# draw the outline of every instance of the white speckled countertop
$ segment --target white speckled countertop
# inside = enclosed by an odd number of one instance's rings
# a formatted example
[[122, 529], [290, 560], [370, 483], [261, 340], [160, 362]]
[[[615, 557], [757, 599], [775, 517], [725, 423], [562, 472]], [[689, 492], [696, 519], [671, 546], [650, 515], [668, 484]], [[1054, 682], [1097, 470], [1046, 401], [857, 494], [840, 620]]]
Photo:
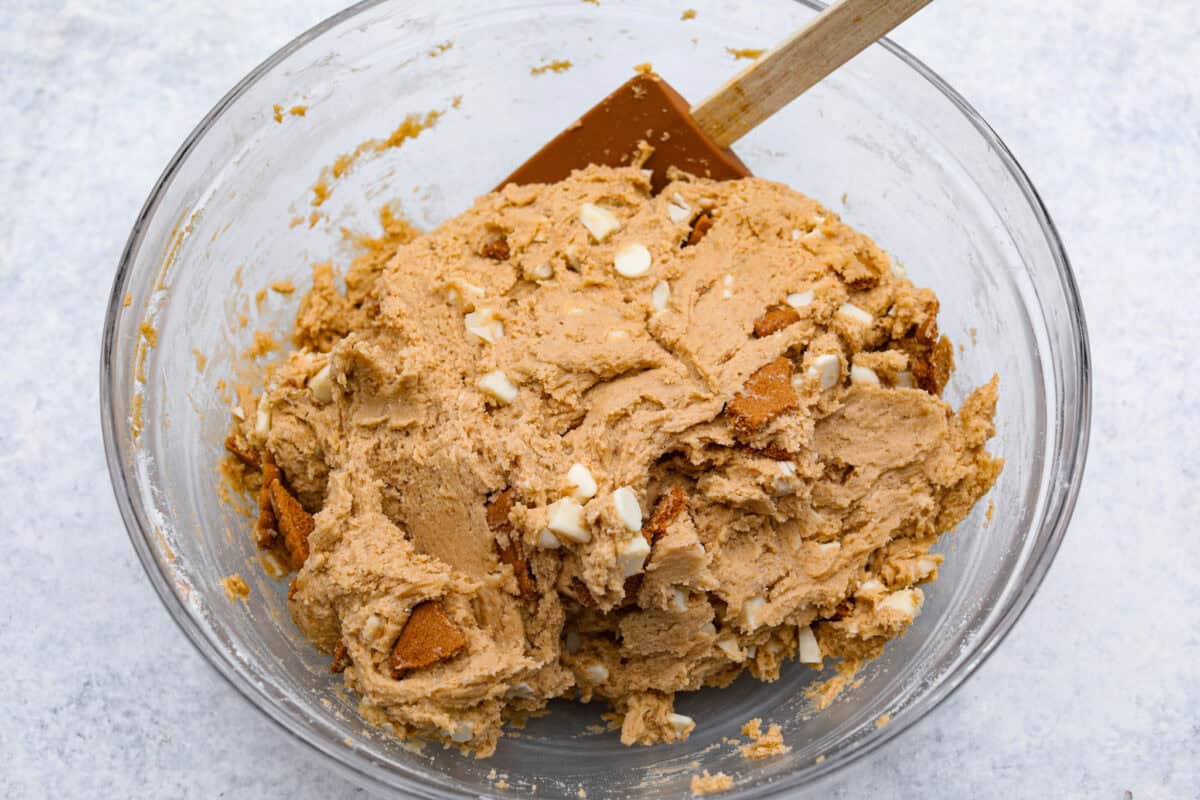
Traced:
[[[822, 797], [959, 797], [1200, 798], [1200, 491], [1200, 408], [1195, 391], [1200, 209], [1200, 4], [1187, 0], [1132, 3], [1121, 0], [942, 0], [902, 27], [896, 38], [964, 94], [1005, 139], [1043, 195], [1073, 258], [1090, 325], [1095, 371], [1095, 412], [1090, 463], [1071, 531], [1043, 587], [1008, 640], [962, 690], [906, 734], [822, 789]], [[339, 8], [339, 0], [258, 0], [252, 3], [172, 3], [161, 0], [26, 0], [5, 9], [0, 39], [0, 319], [6, 343], [0, 404], [0, 516], [5, 552], [0, 561], [0, 750], [0, 797], [340, 798], [360, 792], [266, 721], [233, 691], [185, 640], [153, 594], [119, 520], [104, 466], [97, 400], [98, 345], [106, 296], [128, 229], [160, 170], [192, 127], [227, 88], [278, 46]]]

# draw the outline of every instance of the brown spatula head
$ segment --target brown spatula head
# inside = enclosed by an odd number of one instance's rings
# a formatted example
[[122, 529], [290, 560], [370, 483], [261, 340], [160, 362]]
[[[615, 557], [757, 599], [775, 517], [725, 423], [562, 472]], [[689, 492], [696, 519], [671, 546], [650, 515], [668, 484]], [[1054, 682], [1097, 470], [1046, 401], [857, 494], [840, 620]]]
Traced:
[[750, 176], [750, 171], [732, 150], [716, 145], [693, 120], [688, 102], [662, 78], [652, 73], [637, 74], [587, 112], [500, 183], [499, 188], [509, 183], [523, 184], [556, 182], [567, 178], [572, 170], [595, 164], [607, 166], [630, 165], [639, 157], [640, 142], [645, 141], [654, 151], [641, 166], [652, 171], [652, 190], [657, 194], [668, 182], [667, 169], [672, 166], [694, 175], [721, 180]]

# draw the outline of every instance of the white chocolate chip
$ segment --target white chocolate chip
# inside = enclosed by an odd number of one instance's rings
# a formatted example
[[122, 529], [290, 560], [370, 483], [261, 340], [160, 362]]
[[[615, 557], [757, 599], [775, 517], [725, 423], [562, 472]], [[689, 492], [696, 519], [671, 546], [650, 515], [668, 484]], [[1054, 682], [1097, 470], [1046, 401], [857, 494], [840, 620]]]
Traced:
[[473, 337], [486, 342], [493, 343], [503, 337], [504, 333], [503, 323], [499, 319], [497, 312], [491, 308], [482, 308], [464, 315], [464, 325], [469, 338]]
[[640, 170], [641, 173], [647, 181], [651, 181], [653, 174], [653, 169], [644, 168]]
[[691, 212], [689, 207], [677, 205], [675, 202], [670, 202], [667, 207], [668, 215], [672, 222], [679, 224], [687, 222], [690, 218]]
[[257, 405], [255, 423], [255, 433], [259, 436], [265, 439], [269, 434], [272, 424], [272, 417], [271, 406], [264, 395], [259, 401]]
[[308, 379], [307, 385], [314, 399], [321, 403], [329, 403], [332, 399], [332, 382], [330, 376], [330, 366], [327, 362], [324, 366]]
[[537, 544], [540, 548], [547, 549], [557, 549], [562, 545], [556, 535], [548, 529], [544, 528], [539, 531], [537, 539]]
[[678, 588], [672, 588], [669, 604], [671, 609], [679, 613], [686, 612], [688, 607], [688, 597], [686, 592]]
[[898, 262], [891, 254], [885, 254], [889, 265], [891, 275], [897, 279], [902, 279], [906, 277], [906, 271], [903, 265]]
[[917, 562], [917, 573], [919, 578], [923, 579], [927, 577], [937, 568], [938, 564], [936, 560], [926, 557], [920, 557]]
[[581, 502], [589, 499], [595, 496], [597, 489], [596, 481], [587, 467], [580, 463], [574, 463], [567, 472], [567, 482], [572, 488], [570, 493], [573, 498]]
[[898, 613], [907, 619], [915, 618], [919, 612], [923, 601], [923, 594], [920, 589], [905, 589], [891, 593], [876, 605], [879, 610], [888, 609]]
[[706, 623], [699, 627], [700, 632], [710, 635], [716, 635], [716, 628], [714, 624], [710, 622]]
[[481, 391], [502, 405], [508, 405], [517, 397], [518, 389], [509, 379], [503, 371], [495, 370], [484, 375], [477, 380], [476, 385]]
[[642, 529], [642, 512], [637, 497], [632, 488], [626, 486], [616, 489], [612, 496], [613, 505], [619, 520], [629, 531], [638, 532]]
[[795, 309], [803, 308], [811, 305], [814, 299], [814, 294], [812, 290], [808, 290], [803, 292], [788, 294], [785, 301], [788, 305]]
[[797, 488], [795, 478], [797, 472], [795, 463], [791, 461], [781, 461], [777, 464], [781, 475], [775, 477], [773, 481], [775, 496], [782, 496], [794, 493]]
[[621, 246], [616, 252], [614, 258], [614, 267], [617, 273], [628, 278], [640, 277], [650, 270], [651, 262], [651, 255], [648, 249], [640, 243], [632, 242]]
[[824, 354], [816, 357], [806, 373], [811, 377], [819, 381], [819, 386], [822, 391], [826, 391], [838, 383], [840, 376], [840, 359], [834, 354]]
[[383, 631], [383, 621], [375, 614], [371, 614], [367, 619], [364, 624], [361, 634], [362, 639], [369, 643], [379, 638]]
[[849, 321], [862, 326], [869, 326], [873, 324], [874, 318], [869, 312], [851, 303], [847, 302], [841, 305], [837, 312], [838, 316]]
[[535, 696], [533, 688], [527, 682], [519, 682], [512, 685], [506, 693], [507, 697], [512, 698], [529, 699]]
[[668, 205], [668, 214], [672, 222], [679, 224], [686, 222], [690, 219], [692, 211], [689, 205], [677, 191], [672, 196]]
[[617, 557], [623, 577], [627, 578], [642, 572], [645, 562], [651, 551], [650, 544], [643, 535], [639, 534], [619, 546]]
[[653, 308], [657, 311], [665, 311], [668, 305], [670, 294], [670, 286], [668, 282], [664, 280], [658, 282], [654, 287], [651, 293], [651, 303]]
[[745, 656], [734, 637], [723, 637], [716, 642], [718, 648], [722, 650], [729, 659], [738, 662], [743, 661]]
[[588, 230], [596, 242], [603, 242], [613, 233], [620, 229], [621, 225], [617, 217], [609, 211], [592, 203], [583, 203], [580, 209], [579, 216], [580, 221]]
[[759, 596], [755, 596], [744, 602], [743, 609], [743, 613], [746, 625], [746, 629], [751, 631], [758, 627], [759, 623], [759, 613], [765, 604], [765, 598]]
[[676, 713], [670, 713], [667, 717], [668, 724], [671, 726], [676, 736], [683, 737], [696, 727], [694, 719], [689, 716]]
[[914, 381], [912, 373], [908, 370], [897, 372], [895, 379], [895, 386], [903, 388], [914, 388]]
[[543, 263], [536, 266], [530, 271], [532, 276], [538, 280], [547, 280], [553, 277], [554, 271], [551, 265], [547, 263]]
[[841, 543], [838, 541], [833, 541], [831, 542], [821, 543], [817, 545], [818, 552], [823, 555], [833, 553], [839, 552], [841, 548]]
[[867, 385], [865, 384], [879, 385], [880, 381], [877, 375], [872, 369], [856, 365], [852, 365], [850, 372], [850, 379], [852, 384]]
[[871, 594], [881, 590], [885, 587], [883, 585], [878, 579], [872, 578], [860, 584], [856, 593], [857, 594]]
[[564, 646], [568, 653], [573, 654], [578, 652], [582, 644], [581, 637], [577, 630], [571, 629], [566, 632], [564, 639]]
[[474, 731], [474, 724], [469, 721], [464, 721], [457, 724], [450, 736], [451, 740], [457, 743], [465, 743], [472, 739]]
[[579, 543], [587, 543], [592, 537], [586, 527], [582, 506], [574, 500], [569, 498], [563, 498], [548, 506], [548, 529], [554, 533], [571, 541]]
[[816, 637], [812, 630], [811, 626], [803, 626], [798, 629], [798, 658], [801, 663], [810, 664], [822, 664], [822, 655]]
[[584, 670], [584, 674], [588, 681], [593, 684], [599, 684], [608, 680], [610, 672], [603, 664], [589, 664]]
[[233, 405], [231, 408], [231, 414], [240, 420], [245, 421], [245, 413], [240, 405]]

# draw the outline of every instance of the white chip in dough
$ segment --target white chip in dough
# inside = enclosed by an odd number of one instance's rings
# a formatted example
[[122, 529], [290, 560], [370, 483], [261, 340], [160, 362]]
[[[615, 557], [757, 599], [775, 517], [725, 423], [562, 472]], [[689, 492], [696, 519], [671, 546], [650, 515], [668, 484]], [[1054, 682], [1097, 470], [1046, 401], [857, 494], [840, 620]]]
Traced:
[[856, 365], [852, 365], [850, 372], [850, 379], [852, 384], [865, 385], [879, 385], [880, 381], [876, 373], [871, 368]]
[[798, 658], [801, 663], [810, 664], [822, 664], [822, 657], [818, 642], [810, 626], [803, 626], [798, 629]]
[[837, 315], [842, 318], [862, 326], [869, 326], [873, 324], [874, 320], [873, 316], [865, 310], [851, 303], [847, 302], [838, 307]]
[[492, 344], [504, 336], [504, 328], [495, 309], [489, 308], [482, 308], [464, 315], [464, 326], [469, 337], [488, 342]]
[[638, 242], [632, 242], [621, 246], [614, 255], [614, 267], [618, 274], [628, 278], [640, 277], [649, 271], [652, 259], [648, 248]]
[[580, 209], [579, 216], [580, 221], [589, 232], [596, 242], [602, 243], [613, 233], [620, 229], [621, 225], [619, 219], [611, 212], [601, 207], [591, 203], [583, 203]]
[[307, 385], [314, 399], [321, 403], [327, 403], [332, 401], [332, 383], [330, 373], [330, 366], [327, 362], [324, 366], [308, 379]]
[[610, 674], [608, 668], [602, 664], [597, 663], [589, 665], [585, 668], [584, 673], [589, 682], [593, 684], [599, 684], [608, 680]]
[[567, 482], [572, 487], [571, 496], [575, 499], [582, 502], [595, 496], [597, 489], [596, 481], [586, 466], [580, 463], [574, 463], [567, 472]]
[[834, 354], [823, 354], [815, 358], [812, 365], [806, 373], [811, 377], [818, 380], [820, 389], [824, 391], [829, 389], [836, 385], [840, 378], [840, 359]]
[[668, 723], [674, 732], [678, 737], [684, 737], [694, 729], [696, 724], [693, 718], [686, 715], [675, 713], [670, 713], [667, 718]]
[[759, 595], [746, 600], [743, 607], [745, 626], [748, 631], [752, 631], [759, 626], [759, 614], [762, 608], [765, 604], [765, 599]]
[[591, 535], [586, 526], [582, 506], [574, 500], [569, 498], [563, 498], [548, 506], [548, 529], [554, 533], [571, 541], [579, 543], [585, 543], [591, 540]]
[[639, 534], [622, 544], [618, 549], [618, 563], [622, 572], [622, 576], [627, 578], [642, 572], [646, 561], [651, 551], [650, 544], [643, 535]]
[[633, 532], [639, 532], [642, 528], [642, 511], [636, 495], [631, 487], [619, 487], [612, 495], [613, 505], [619, 520], [626, 529]]
[[665, 311], [668, 305], [670, 294], [670, 284], [664, 280], [658, 282], [654, 287], [651, 293], [651, 303], [653, 308], [657, 311]]
[[502, 405], [507, 405], [513, 402], [518, 394], [518, 388], [507, 376], [503, 371], [495, 370], [480, 377], [476, 383], [477, 387], [487, 395]]

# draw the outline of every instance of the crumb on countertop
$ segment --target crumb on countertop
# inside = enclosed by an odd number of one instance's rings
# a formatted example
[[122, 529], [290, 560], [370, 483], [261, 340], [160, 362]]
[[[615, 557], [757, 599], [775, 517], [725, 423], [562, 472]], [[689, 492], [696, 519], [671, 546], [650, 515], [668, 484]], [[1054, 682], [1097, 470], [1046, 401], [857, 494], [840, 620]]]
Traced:
[[544, 74], [548, 72], [560, 73], [569, 70], [573, 65], [572, 61], [565, 59], [556, 59], [535, 67], [531, 67], [530, 74], [535, 76]]
[[742, 734], [750, 738], [751, 742], [741, 747], [741, 755], [748, 760], [758, 760], [790, 752], [791, 747], [785, 744], [782, 737], [781, 728], [777, 723], [771, 723], [765, 733], [761, 729], [762, 719], [754, 718], [741, 727]]
[[710, 774], [708, 770], [704, 770], [701, 774], [692, 776], [690, 785], [692, 796], [702, 796], [727, 791], [733, 787], [733, 779], [725, 773], [721, 772]]
[[240, 574], [234, 573], [221, 579], [221, 583], [228, 599], [232, 602], [246, 599], [250, 593], [250, 587]]
[[725, 50], [737, 60], [743, 59], [754, 60], [765, 54], [766, 50], [762, 48], [734, 48], [726, 47]]

